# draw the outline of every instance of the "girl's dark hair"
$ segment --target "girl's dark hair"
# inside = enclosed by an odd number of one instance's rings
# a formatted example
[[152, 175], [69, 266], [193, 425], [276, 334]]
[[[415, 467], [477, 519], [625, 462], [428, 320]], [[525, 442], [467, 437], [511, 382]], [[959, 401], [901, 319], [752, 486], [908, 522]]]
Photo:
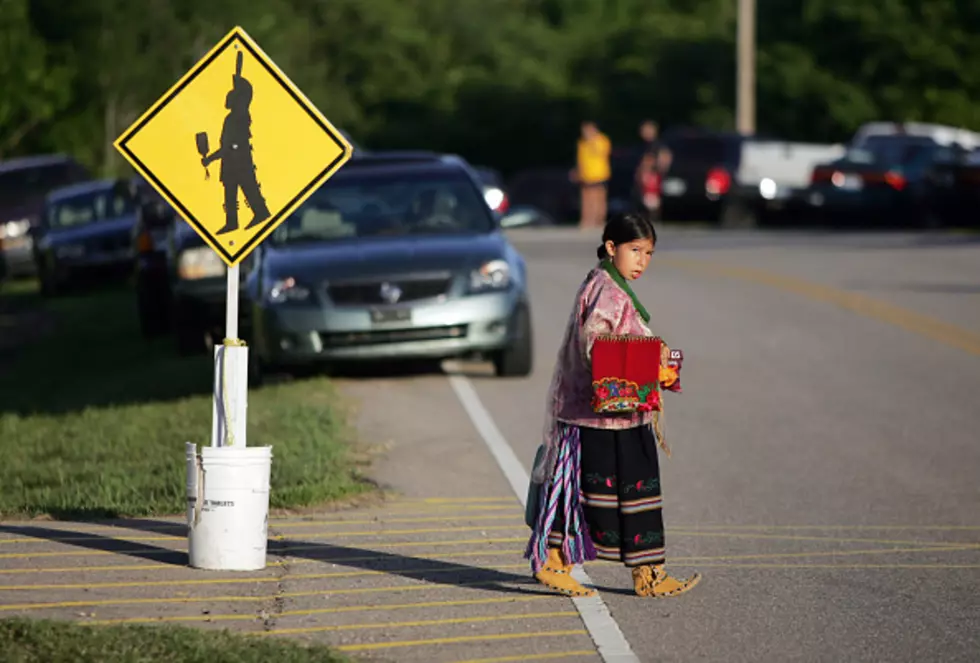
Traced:
[[656, 245], [657, 237], [652, 221], [644, 214], [632, 212], [626, 212], [613, 215], [605, 225], [602, 237], [602, 242], [597, 249], [597, 256], [600, 261], [609, 256], [605, 246], [606, 242], [612, 241], [614, 245], [618, 245], [642, 239], [649, 239]]

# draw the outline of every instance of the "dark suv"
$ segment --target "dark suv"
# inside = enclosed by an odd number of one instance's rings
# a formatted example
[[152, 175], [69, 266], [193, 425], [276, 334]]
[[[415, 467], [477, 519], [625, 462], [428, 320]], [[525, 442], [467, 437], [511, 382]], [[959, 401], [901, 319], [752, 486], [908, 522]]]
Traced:
[[737, 211], [732, 196], [741, 157], [741, 150], [746, 138], [736, 133], [710, 132], [693, 129], [678, 129], [664, 134], [664, 142], [672, 154], [671, 163], [662, 183], [662, 208], [664, 217], [673, 220], [723, 220]]
[[0, 256], [0, 263], [5, 263], [9, 276], [23, 276], [35, 273], [35, 262], [33, 236], [38, 226], [47, 194], [55, 189], [91, 179], [89, 172], [68, 155], [42, 155], [11, 159], [0, 163], [0, 244], [4, 252]]

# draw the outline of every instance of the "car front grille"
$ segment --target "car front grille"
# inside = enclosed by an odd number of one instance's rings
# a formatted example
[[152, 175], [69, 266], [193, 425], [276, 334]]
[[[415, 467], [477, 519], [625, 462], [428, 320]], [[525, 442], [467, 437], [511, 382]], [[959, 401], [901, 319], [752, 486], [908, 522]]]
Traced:
[[127, 234], [118, 234], [109, 236], [94, 238], [86, 242], [86, 249], [94, 253], [122, 251], [131, 247], [132, 243], [131, 237]]
[[326, 289], [329, 297], [336, 305], [343, 306], [370, 305], [382, 305], [438, 298], [447, 294], [451, 285], [451, 276], [441, 275], [433, 277], [397, 278], [386, 280], [378, 280], [328, 284]]
[[445, 327], [435, 327], [389, 330], [356, 331], [348, 332], [322, 332], [320, 336], [323, 346], [333, 348], [389, 344], [407, 342], [458, 339], [466, 338], [467, 332], [467, 325], [456, 325]]

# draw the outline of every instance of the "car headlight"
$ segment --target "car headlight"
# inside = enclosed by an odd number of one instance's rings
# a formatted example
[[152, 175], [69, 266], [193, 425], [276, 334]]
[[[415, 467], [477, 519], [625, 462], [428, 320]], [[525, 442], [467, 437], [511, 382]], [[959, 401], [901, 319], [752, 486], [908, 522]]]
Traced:
[[298, 284], [294, 278], [289, 277], [287, 278], [275, 281], [267, 291], [267, 298], [269, 302], [277, 304], [292, 301], [304, 301], [310, 297], [310, 290]]
[[207, 246], [187, 248], [181, 252], [178, 259], [178, 275], [183, 280], [195, 280], [212, 277], [218, 277], [226, 274], [226, 266], [214, 250]]
[[0, 238], [5, 237], [9, 239], [13, 239], [27, 234], [30, 228], [30, 219], [19, 219], [17, 220], [10, 221], [5, 224], [0, 223]]
[[485, 190], [484, 195], [485, 200], [491, 209], [496, 210], [504, 203], [506, 197], [503, 191], [496, 187], [490, 187]]
[[486, 263], [479, 268], [471, 273], [470, 280], [470, 289], [474, 292], [479, 292], [506, 289], [510, 284], [510, 268], [507, 262], [503, 260], [493, 260]]

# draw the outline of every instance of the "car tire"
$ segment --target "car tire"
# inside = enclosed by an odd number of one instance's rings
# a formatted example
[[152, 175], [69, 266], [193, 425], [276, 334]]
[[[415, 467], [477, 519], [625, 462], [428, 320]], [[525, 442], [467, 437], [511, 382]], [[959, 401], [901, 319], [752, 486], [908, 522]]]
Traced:
[[148, 339], [156, 338], [165, 334], [169, 331], [169, 323], [166, 298], [161, 295], [155, 296], [151, 288], [146, 284], [138, 284], [137, 289], [137, 308], [140, 330], [143, 338]]
[[268, 367], [259, 358], [255, 348], [250, 347], [248, 358], [248, 382], [250, 387], [260, 387], [264, 385], [266, 381], [268, 373]]
[[522, 306], [516, 313], [513, 321], [515, 333], [513, 343], [508, 347], [496, 353], [493, 358], [495, 372], [498, 377], [527, 377], [533, 370], [533, 338], [530, 312], [526, 306]]
[[720, 218], [720, 224], [723, 229], [750, 229], [755, 228], [759, 225], [758, 214], [746, 203], [736, 200], [726, 202], [722, 208]]

